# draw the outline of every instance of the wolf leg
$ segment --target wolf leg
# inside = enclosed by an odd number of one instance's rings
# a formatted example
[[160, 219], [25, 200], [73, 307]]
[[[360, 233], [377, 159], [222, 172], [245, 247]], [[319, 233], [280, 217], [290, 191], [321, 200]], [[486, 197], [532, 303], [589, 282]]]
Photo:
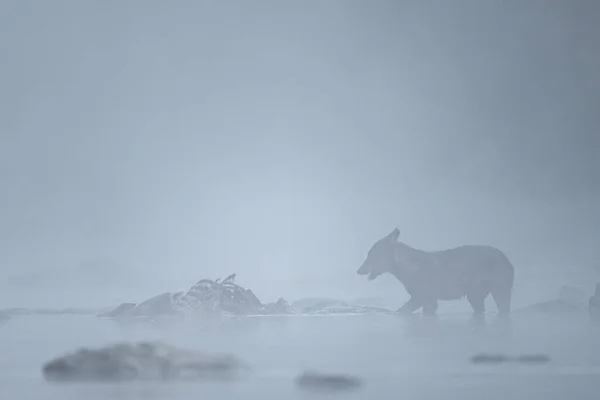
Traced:
[[506, 316], [510, 314], [511, 303], [511, 299], [512, 291], [510, 287], [500, 287], [492, 289], [492, 296], [497, 306], [499, 311], [499, 315]]
[[492, 294], [493, 299], [497, 306], [500, 316], [509, 316], [511, 307], [511, 300], [514, 281], [514, 268], [509, 262], [505, 261], [504, 263], [496, 265], [493, 269], [494, 273], [488, 277], [488, 286]]
[[412, 313], [422, 306], [421, 302], [417, 301], [414, 297], [411, 297], [406, 303], [397, 310], [397, 313], [402, 314], [410, 314]]
[[425, 302], [424, 301], [423, 310], [423, 315], [430, 316], [434, 316], [438, 308], [438, 303], [436, 299], [430, 299]]
[[489, 293], [489, 292], [478, 286], [471, 289], [467, 294], [467, 298], [473, 309], [474, 315], [483, 315], [485, 311], [485, 299]]

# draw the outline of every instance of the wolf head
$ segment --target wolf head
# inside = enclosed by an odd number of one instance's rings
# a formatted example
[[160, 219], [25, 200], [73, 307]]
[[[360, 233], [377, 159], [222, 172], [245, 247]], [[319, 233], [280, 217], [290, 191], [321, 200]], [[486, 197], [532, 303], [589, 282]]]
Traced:
[[398, 240], [400, 232], [398, 228], [395, 228], [391, 233], [376, 242], [369, 251], [366, 259], [357, 271], [357, 274], [362, 275], [368, 275], [368, 280], [373, 280], [383, 273], [390, 272], [396, 263], [395, 252], [396, 244]]

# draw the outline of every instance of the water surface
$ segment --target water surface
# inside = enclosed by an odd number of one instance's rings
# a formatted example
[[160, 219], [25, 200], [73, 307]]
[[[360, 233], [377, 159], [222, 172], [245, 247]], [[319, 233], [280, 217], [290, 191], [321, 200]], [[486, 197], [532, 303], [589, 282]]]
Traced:
[[[165, 323], [152, 326], [141, 324], [122, 324], [89, 316], [30, 316], [16, 317], [0, 329], [0, 385], [3, 399], [83, 399], [87, 400], [128, 399], [182, 400], [202, 398], [217, 399], [298, 399], [316, 396], [297, 390], [293, 379], [305, 369], [353, 374], [364, 380], [363, 389], [334, 396], [351, 399], [481, 399], [484, 394], [489, 399], [579, 399], [596, 398], [600, 388], [600, 332], [584, 317], [562, 318], [513, 317], [510, 324], [488, 315], [485, 327], [470, 321], [468, 314], [448, 314], [433, 320], [416, 316], [409, 318], [394, 316], [335, 316], [246, 318], [216, 323]], [[116, 341], [157, 339], [176, 345], [204, 351], [233, 353], [251, 365], [254, 371], [248, 378], [235, 383], [180, 383], [96, 384], [58, 385], [45, 382], [40, 373], [40, 366], [49, 359], [82, 346], [99, 347]], [[477, 366], [469, 364], [469, 356], [479, 352], [505, 353], [512, 355], [527, 353], [547, 353], [553, 360], [545, 365], [524, 365]]]

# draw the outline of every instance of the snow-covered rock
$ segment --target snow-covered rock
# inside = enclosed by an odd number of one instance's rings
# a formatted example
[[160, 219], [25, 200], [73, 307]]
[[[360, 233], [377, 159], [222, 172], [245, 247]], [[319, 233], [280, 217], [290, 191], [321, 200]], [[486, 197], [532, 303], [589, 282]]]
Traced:
[[157, 342], [142, 342], [137, 344], [127, 343], [121, 343], [98, 349], [88, 349], [84, 348], [77, 351], [52, 360], [45, 364], [42, 369], [43, 376], [50, 381], [133, 381], [137, 380], [152, 381], [193, 380], [236, 378], [249, 368], [231, 355], [210, 355], [194, 351], [181, 349]]
[[202, 279], [185, 292], [164, 293], [149, 299], [139, 304], [129, 303], [123, 303], [115, 309], [99, 316], [117, 318], [142, 317], [150, 318], [163, 317], [183, 317], [191, 315], [243, 315], [258, 314], [264, 306], [251, 290], [242, 288], [234, 283], [235, 273], [222, 282], [216, 280]]
[[246, 289], [234, 283], [235, 273], [222, 281], [206, 279], [200, 280], [187, 291], [174, 293], [167, 292], [149, 299], [139, 304], [129, 303], [124, 303], [112, 310], [99, 315], [103, 317], [114, 318], [147, 318], [152, 320], [167, 317], [182, 318], [198, 316], [265, 315], [276, 315], [299, 314], [303, 315], [388, 313], [392, 311], [379, 307], [373, 307], [351, 304], [342, 300], [327, 298], [305, 298], [290, 304], [282, 298], [274, 303], [263, 304], [250, 289]]
[[281, 297], [277, 302], [267, 304], [262, 307], [261, 312], [262, 314], [271, 315], [279, 315], [292, 314], [293, 311], [288, 302]]
[[100, 316], [113, 318], [122, 316], [132, 314], [134, 309], [137, 305], [134, 303], [123, 303], [116, 308], [105, 313], [100, 314]]

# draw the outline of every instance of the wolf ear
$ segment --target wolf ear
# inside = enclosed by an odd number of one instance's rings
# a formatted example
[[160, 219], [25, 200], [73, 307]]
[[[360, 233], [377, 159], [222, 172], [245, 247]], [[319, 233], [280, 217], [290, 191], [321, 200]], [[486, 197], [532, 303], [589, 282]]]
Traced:
[[396, 243], [398, 240], [400, 232], [398, 228], [395, 228], [389, 235], [390, 241], [392, 241], [392, 243]]

